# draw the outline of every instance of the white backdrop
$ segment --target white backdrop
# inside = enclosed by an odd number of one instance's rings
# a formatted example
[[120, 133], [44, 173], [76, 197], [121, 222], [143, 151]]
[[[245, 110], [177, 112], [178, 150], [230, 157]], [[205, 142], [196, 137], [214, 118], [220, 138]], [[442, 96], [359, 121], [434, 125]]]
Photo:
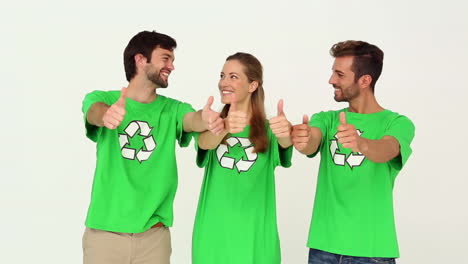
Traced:
[[[275, 114], [277, 101], [283, 97], [287, 116], [294, 123], [300, 122], [302, 115], [346, 106], [334, 102], [332, 89], [328, 82], [333, 60], [327, 52], [333, 43], [349, 39], [364, 40], [377, 45], [385, 51], [384, 70], [376, 88], [376, 96], [383, 107], [408, 115], [416, 124], [416, 136], [412, 145], [414, 153], [395, 183], [395, 208], [401, 255], [399, 263], [462, 263], [468, 246], [467, 210], [466, 131], [468, 127], [466, 114], [462, 112], [468, 100], [467, 84], [468, 34], [467, 4], [462, 1], [280, 1], [166, 1], [83, 1], [59, 1], [5, 1], [0, 11], [1, 47], [0, 71], [2, 82], [1, 169], [0, 205], [3, 236], [0, 243], [2, 263], [81, 263], [81, 240], [90, 194], [95, 162], [95, 145], [85, 137], [81, 106], [84, 95], [93, 90], [119, 89], [126, 84], [122, 59], [123, 50], [131, 37], [141, 30], [156, 30], [173, 36], [178, 42], [175, 65], [176, 69], [171, 76], [169, 88], [158, 92], [190, 103], [196, 108], [201, 108], [210, 94], [216, 97], [216, 108], [220, 107], [217, 82], [225, 57], [238, 51], [249, 52], [258, 57], [264, 66], [267, 111], [270, 117]], [[306, 263], [307, 255], [306, 243], [313, 202], [319, 159], [306, 159], [295, 151], [292, 169], [277, 169], [277, 206], [283, 264]], [[203, 172], [194, 163], [195, 154], [193, 144], [188, 148], [178, 150], [179, 186], [175, 202], [175, 223], [172, 229], [173, 247], [172, 263], [181, 264], [190, 263], [191, 233]]]

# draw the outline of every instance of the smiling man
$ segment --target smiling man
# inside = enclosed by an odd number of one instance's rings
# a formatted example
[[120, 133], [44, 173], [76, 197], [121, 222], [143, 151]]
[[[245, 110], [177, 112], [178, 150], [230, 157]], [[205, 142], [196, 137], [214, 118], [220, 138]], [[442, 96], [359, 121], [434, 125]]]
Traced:
[[343, 41], [332, 46], [330, 53], [335, 58], [329, 82], [334, 89], [334, 99], [339, 102], [348, 102], [348, 107], [340, 110], [323, 112], [313, 115], [310, 123], [305, 115], [302, 123], [293, 127], [292, 136], [295, 149], [312, 158], [320, 151], [321, 158], [313, 212], [308, 241], [310, 264], [336, 264], [343, 263], [356, 264], [379, 263], [394, 263], [399, 254], [393, 211], [393, 188], [395, 179], [411, 154], [410, 144], [414, 136], [415, 127], [407, 117], [383, 108], [378, 103], [374, 94], [375, 85], [382, 71], [384, 54], [377, 46], [361, 41]]
[[210, 100], [203, 111], [195, 112], [189, 104], [157, 94], [157, 89], [168, 87], [169, 77], [174, 68], [174, 51], [177, 42], [169, 36], [155, 32], [143, 31], [133, 37], [124, 51], [124, 63], [126, 75], [129, 85], [120, 91], [95, 91], [87, 95], [82, 103], [87, 137], [97, 143], [97, 159], [91, 198], [86, 221], [86, 228], [83, 238], [83, 260], [84, 264], [153, 263], [169, 263], [171, 252], [171, 245], [169, 228], [173, 223], [173, 203], [177, 186], [177, 172], [175, 152], [175, 142], [183, 147], [188, 145], [192, 137], [191, 132], [201, 132], [208, 128], [217, 129], [211, 125], [219, 118], [219, 114], [210, 109]]

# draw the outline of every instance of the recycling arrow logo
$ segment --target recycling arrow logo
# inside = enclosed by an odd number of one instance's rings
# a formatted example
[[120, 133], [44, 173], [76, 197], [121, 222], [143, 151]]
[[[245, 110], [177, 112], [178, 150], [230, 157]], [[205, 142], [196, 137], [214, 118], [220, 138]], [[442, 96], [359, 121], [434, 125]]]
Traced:
[[[226, 140], [227, 144], [220, 144], [216, 151], [217, 158], [221, 167], [230, 169], [234, 169], [235, 166], [239, 173], [240, 172], [245, 172], [249, 170], [257, 160], [257, 153], [254, 153], [254, 148], [252, 144], [248, 138], [234, 137], [230, 137]], [[229, 149], [230, 149], [237, 145], [241, 145], [240, 146], [244, 151], [245, 155], [247, 159], [245, 160], [241, 158], [236, 162], [236, 159], [232, 157], [228, 157]]]
[[[339, 153], [340, 150], [338, 144], [338, 139], [336, 133], [334, 137], [334, 138], [330, 140], [330, 151], [333, 161], [336, 165], [343, 166], [347, 164], [353, 169], [355, 167], [361, 166], [365, 158], [363, 154], [359, 152], [355, 153], [350, 153], [347, 158], [345, 154]], [[359, 136], [360, 136], [364, 133], [358, 129], [356, 130]]]
[[[124, 130], [125, 134], [119, 134], [119, 139], [121, 151], [122, 156], [127, 159], [133, 160], [137, 159], [141, 163], [149, 159], [157, 145], [152, 135], [150, 137], [150, 134], [153, 128], [147, 122], [143, 121], [131, 121]], [[144, 146], [138, 149], [138, 150], [130, 147], [130, 142], [129, 138], [133, 138], [137, 133], [139, 131], [138, 135], [143, 137], [142, 140]]]

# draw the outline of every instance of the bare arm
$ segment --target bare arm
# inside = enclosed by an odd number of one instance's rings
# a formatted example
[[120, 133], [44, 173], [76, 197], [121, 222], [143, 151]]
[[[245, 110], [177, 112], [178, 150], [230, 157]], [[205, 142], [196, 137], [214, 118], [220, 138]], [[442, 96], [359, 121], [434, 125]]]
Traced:
[[318, 149], [321, 143], [322, 135], [322, 134], [319, 128], [315, 127], [309, 127], [309, 135], [306, 146], [301, 150], [301, 149], [296, 148], [298, 151], [305, 155], [310, 155], [317, 152]]
[[[236, 111], [235, 96], [233, 100], [232, 100], [228, 115], [225, 119], [220, 118], [218, 112], [216, 118], [210, 125], [214, 128], [200, 134], [199, 138], [198, 145], [201, 149], [213, 149], [217, 147], [221, 142], [224, 137], [229, 133], [232, 134], [242, 132], [247, 124], [247, 114], [241, 111]], [[210, 100], [209, 98], [207, 106], [210, 106]]]
[[110, 107], [110, 106], [106, 104], [101, 102], [97, 102], [92, 105], [89, 109], [87, 113], [86, 120], [91, 124], [99, 127], [103, 127], [104, 125], [103, 117], [106, 112]]
[[200, 110], [196, 112], [190, 112], [186, 114], [185, 115], [183, 121], [183, 130], [186, 132], [201, 132], [207, 130], [207, 127], [205, 122], [203, 122], [202, 117], [202, 110]]
[[291, 146], [292, 145], [292, 141], [290, 137], [285, 137], [287, 138], [277, 138], [278, 142], [278, 143], [281, 147], [285, 149]]
[[228, 130], [224, 130], [218, 135], [214, 134], [210, 131], [206, 131], [200, 134], [199, 138], [198, 143], [199, 148], [206, 150], [213, 149], [215, 149], [221, 142], [224, 137], [228, 134]]
[[118, 127], [124, 119], [126, 112], [125, 108], [126, 104], [126, 94], [127, 88], [123, 88], [120, 97], [114, 104], [110, 106], [102, 102], [97, 102], [92, 105], [88, 110], [86, 117], [87, 121], [91, 124], [100, 127], [104, 126], [110, 129], [114, 129]]
[[207, 103], [202, 110], [200, 110], [197, 112], [192, 112], [188, 113], [184, 116], [183, 123], [183, 127], [185, 132], [191, 132], [193, 131], [198, 132], [202, 132], [208, 130], [217, 135], [224, 129], [224, 122], [219, 113], [211, 109], [214, 99], [212, 95], [208, 99]]
[[396, 157], [400, 154], [400, 145], [397, 139], [391, 136], [385, 136], [379, 140], [373, 140], [362, 138], [360, 138], [359, 143], [359, 149], [361, 153], [362, 153], [370, 160], [377, 163], [384, 163], [389, 161]]
[[303, 123], [293, 126], [292, 133], [292, 141], [295, 148], [301, 153], [305, 155], [310, 155], [316, 152], [321, 143], [322, 134], [319, 128], [315, 127], [310, 127], [308, 123], [308, 116], [304, 115], [303, 118]]
[[274, 117], [269, 120], [270, 126], [271, 129], [273, 133], [277, 138], [278, 144], [283, 148], [287, 148], [291, 146], [292, 144], [291, 135], [291, 131], [292, 127], [291, 124], [287, 119], [285, 114], [283, 110], [283, 99], [279, 100], [277, 110], [278, 108], [277, 116]]
[[343, 111], [340, 114], [340, 124], [338, 127], [338, 134], [337, 132], [338, 142], [340, 143], [346, 148], [350, 148], [354, 152], [359, 152], [363, 154], [370, 160], [377, 163], [382, 163], [387, 162], [394, 158], [400, 154], [400, 145], [397, 139], [392, 136], [385, 136], [378, 140], [373, 140], [360, 137], [355, 129], [354, 125], [346, 123], [346, 115]]

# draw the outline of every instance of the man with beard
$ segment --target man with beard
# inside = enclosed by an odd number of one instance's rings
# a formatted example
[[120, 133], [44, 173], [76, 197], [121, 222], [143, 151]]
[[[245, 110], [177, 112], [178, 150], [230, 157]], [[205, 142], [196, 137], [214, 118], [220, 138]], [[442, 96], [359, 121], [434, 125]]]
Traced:
[[334, 87], [334, 99], [338, 102], [348, 102], [349, 107], [336, 111], [330, 111], [314, 114], [309, 123], [307, 115], [303, 119], [303, 123], [293, 127], [292, 137], [295, 148], [309, 157], [313, 157], [320, 151], [321, 158], [313, 212], [308, 241], [310, 264], [355, 263], [394, 263], [399, 254], [394, 221], [392, 192], [395, 178], [404, 165], [412, 152], [410, 144], [414, 136], [415, 127], [407, 117], [383, 108], [378, 103], [374, 95], [374, 88], [382, 70], [384, 54], [377, 46], [361, 41], [345, 41], [333, 45], [329, 53], [335, 58], [329, 83]]
[[124, 63], [126, 75], [129, 85], [120, 91], [97, 91], [87, 94], [83, 102], [83, 110], [87, 137], [97, 143], [97, 159], [91, 198], [86, 221], [86, 228], [83, 238], [83, 260], [84, 264], [153, 263], [170, 263], [171, 245], [169, 228], [173, 223], [173, 203], [177, 185], [177, 171], [175, 155], [175, 146], [176, 140], [182, 148], [188, 145], [194, 132], [206, 131], [208, 127], [214, 134], [223, 126], [219, 114], [211, 110], [212, 96], [203, 110], [197, 112], [188, 104], [157, 94], [157, 88], [167, 88], [169, 75], [174, 69], [174, 51], [177, 42], [169, 36], [155, 32], [143, 31], [134, 36], [128, 44], [124, 52]]

